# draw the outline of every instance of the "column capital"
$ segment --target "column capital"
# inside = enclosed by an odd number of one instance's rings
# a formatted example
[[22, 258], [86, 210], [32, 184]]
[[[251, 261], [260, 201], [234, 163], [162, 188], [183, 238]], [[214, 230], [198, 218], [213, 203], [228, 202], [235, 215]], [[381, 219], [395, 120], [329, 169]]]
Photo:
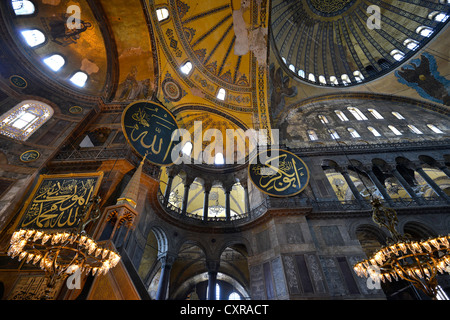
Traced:
[[208, 271], [209, 272], [218, 272], [220, 264], [220, 260], [206, 260], [205, 264]]
[[161, 263], [163, 268], [171, 268], [177, 257], [177, 255], [173, 253], [167, 252], [160, 254], [157, 258]]
[[207, 194], [208, 193], [211, 191], [212, 187], [212, 183], [211, 183], [207, 182], [209, 183], [205, 183], [203, 184], [204, 190]]

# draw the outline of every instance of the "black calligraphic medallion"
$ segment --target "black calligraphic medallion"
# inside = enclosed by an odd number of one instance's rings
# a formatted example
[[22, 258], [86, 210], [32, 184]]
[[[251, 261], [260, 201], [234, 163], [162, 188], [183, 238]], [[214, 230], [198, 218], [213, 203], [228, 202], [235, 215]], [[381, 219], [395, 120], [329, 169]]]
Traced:
[[28, 85], [26, 80], [22, 77], [17, 75], [14, 75], [10, 77], [10, 83], [16, 87], [21, 89], [25, 89]]
[[124, 111], [122, 115], [122, 126], [125, 137], [129, 143], [137, 153], [143, 157], [146, 156], [147, 160], [154, 164], [165, 166], [172, 164], [172, 150], [174, 146], [172, 139], [172, 133], [179, 128], [175, 118], [170, 111], [160, 104], [150, 101], [138, 101], [129, 105]]
[[40, 155], [40, 154], [38, 151], [34, 150], [29, 150], [21, 154], [20, 159], [22, 162], [27, 163], [35, 161], [39, 159]]
[[268, 195], [276, 197], [287, 197], [296, 195], [305, 189], [309, 182], [310, 176], [309, 170], [304, 161], [292, 153], [284, 150], [276, 149], [262, 152], [250, 161], [248, 172], [250, 179], [257, 188]]

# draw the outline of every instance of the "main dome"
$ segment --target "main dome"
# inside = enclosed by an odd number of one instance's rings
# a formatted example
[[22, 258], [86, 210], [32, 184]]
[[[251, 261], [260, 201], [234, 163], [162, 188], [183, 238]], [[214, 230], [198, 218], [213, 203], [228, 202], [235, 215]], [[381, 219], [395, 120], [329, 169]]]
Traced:
[[447, 1], [422, 1], [418, 2], [393, 0], [389, 1], [335, 0], [317, 0], [295, 1], [273, 0], [271, 11], [271, 39], [272, 45], [286, 71], [299, 80], [322, 86], [351, 86], [375, 79], [391, 71], [406, 61], [428, 42], [446, 25], [450, 11]]

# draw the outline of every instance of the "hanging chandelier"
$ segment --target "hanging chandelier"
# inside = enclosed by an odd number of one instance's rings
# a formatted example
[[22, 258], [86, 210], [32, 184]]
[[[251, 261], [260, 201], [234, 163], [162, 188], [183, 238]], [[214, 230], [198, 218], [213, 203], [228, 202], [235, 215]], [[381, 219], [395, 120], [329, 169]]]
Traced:
[[354, 270], [357, 275], [361, 277], [369, 277], [375, 282], [397, 281], [403, 279], [414, 285], [417, 289], [421, 290], [429, 297], [436, 299], [438, 283], [436, 277], [438, 273], [442, 274], [446, 272], [450, 273], [450, 236], [441, 236], [427, 240], [415, 241], [406, 236], [399, 233], [396, 229], [398, 222], [397, 214], [393, 209], [384, 207], [379, 199], [372, 200], [373, 212], [373, 220], [381, 227], [385, 227], [390, 231], [391, 235], [386, 245], [376, 252], [369, 258], [354, 265]]
[[[53, 288], [57, 280], [65, 276], [71, 275], [77, 272], [86, 274], [99, 275], [106, 274], [109, 270], [117, 265], [121, 258], [117, 252], [101, 246], [84, 231], [87, 224], [97, 219], [100, 215], [99, 204], [100, 198], [94, 197], [90, 204], [82, 208], [79, 220], [80, 221], [79, 228], [73, 231], [53, 232], [47, 232], [42, 230], [30, 229], [21, 229], [13, 233], [10, 242], [10, 246], [7, 253], [11, 258], [16, 258], [20, 261], [24, 260], [26, 263], [36, 265], [46, 272], [49, 279], [47, 286], [46, 293], [43, 299], [49, 298], [50, 289]], [[95, 206], [91, 213], [91, 217], [87, 222], [82, 223], [87, 213], [92, 206]]]

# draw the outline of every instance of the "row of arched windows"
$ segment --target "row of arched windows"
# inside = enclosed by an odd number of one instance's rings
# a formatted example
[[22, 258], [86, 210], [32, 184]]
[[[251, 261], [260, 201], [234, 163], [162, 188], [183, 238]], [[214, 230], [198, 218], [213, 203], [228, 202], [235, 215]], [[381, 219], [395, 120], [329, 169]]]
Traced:
[[[357, 108], [353, 107], [348, 107], [347, 110], [352, 114], [355, 119], [359, 121], [364, 121], [369, 119], [362, 111]], [[349, 119], [345, 113], [341, 110], [335, 110], [334, 112], [340, 121], [345, 122], [349, 121]], [[376, 109], [370, 108], [366, 110], [376, 119], [379, 120], [384, 119], [384, 118]], [[315, 130], [307, 130], [307, 134], [310, 140], [313, 141], [320, 140]], [[340, 139], [340, 135], [333, 129], [327, 127], [327, 132], [330, 134], [331, 138], [335, 140]], [[434, 133], [441, 134], [444, 132], [434, 124], [427, 124], [427, 127]], [[321, 123], [327, 126], [330, 122], [327, 116], [321, 114], [317, 116]], [[407, 126], [412, 133], [419, 134], [419, 135], [424, 133], [414, 125], [408, 124]], [[353, 128], [347, 128], [347, 130], [350, 134], [352, 138], [359, 138], [362, 136]], [[367, 129], [376, 137], [382, 136], [381, 135], [378, 130], [371, 126], [368, 126]], [[393, 125], [388, 125], [388, 127], [394, 134], [398, 136], [403, 134]], [[406, 120], [403, 115], [398, 112], [390, 112], [394, 117], [400, 120]]]
[[[27, 29], [20, 32], [28, 46], [32, 48], [35, 48], [39, 46], [44, 45], [47, 40], [45, 34], [41, 31], [37, 29]], [[12, 7], [14, 11], [16, 16], [22, 16], [31, 15], [35, 13], [35, 6], [32, 1], [26, 0], [12, 0]], [[48, 66], [53, 72], [57, 72], [61, 70], [64, 66], [66, 62], [63, 56], [59, 54], [53, 54], [46, 57], [42, 60], [44, 64]], [[69, 79], [71, 83], [80, 88], [84, 87], [88, 79], [88, 75], [82, 71], [77, 71]]]
[[[315, 130], [310, 129], [306, 132], [310, 140], [313, 141], [320, 140]], [[360, 138], [361, 136], [358, 131], [353, 128], [346, 128], [352, 138]], [[333, 140], [336, 140], [341, 138], [339, 134], [333, 129], [327, 129], [327, 131], [330, 135]], [[444, 132], [432, 124], [427, 124], [427, 127], [434, 133], [440, 134]], [[407, 125], [407, 126], [411, 132], [420, 135], [424, 133], [413, 125]], [[380, 137], [381, 136], [380, 132], [373, 127], [368, 125], [367, 129], [376, 137]], [[392, 125], [388, 125], [388, 127], [394, 134], [398, 136], [403, 135], [396, 127]]]

